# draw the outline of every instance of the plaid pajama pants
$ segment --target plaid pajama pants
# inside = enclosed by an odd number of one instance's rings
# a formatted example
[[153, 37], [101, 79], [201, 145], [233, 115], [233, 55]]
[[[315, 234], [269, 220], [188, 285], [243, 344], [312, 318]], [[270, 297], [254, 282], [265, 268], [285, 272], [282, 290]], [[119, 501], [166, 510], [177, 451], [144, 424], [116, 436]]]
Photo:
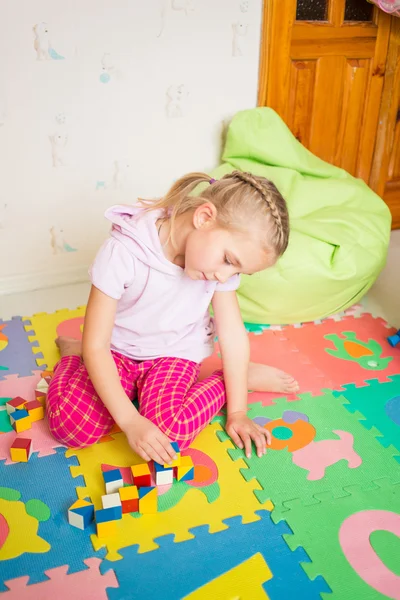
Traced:
[[[171, 441], [177, 441], [182, 449], [186, 448], [219, 411], [226, 401], [225, 388], [222, 371], [217, 371], [205, 380], [198, 382], [200, 365], [194, 362], [179, 358], [168, 357], [142, 361], [136, 361], [113, 351], [112, 353], [123, 388], [130, 399], [138, 398], [140, 414], [156, 424]], [[57, 364], [48, 389], [46, 410], [51, 433], [57, 441], [71, 447], [84, 447], [95, 443], [103, 436], [109, 433], [114, 424], [114, 420], [96, 392], [81, 357], [77, 356], [65, 356]]]

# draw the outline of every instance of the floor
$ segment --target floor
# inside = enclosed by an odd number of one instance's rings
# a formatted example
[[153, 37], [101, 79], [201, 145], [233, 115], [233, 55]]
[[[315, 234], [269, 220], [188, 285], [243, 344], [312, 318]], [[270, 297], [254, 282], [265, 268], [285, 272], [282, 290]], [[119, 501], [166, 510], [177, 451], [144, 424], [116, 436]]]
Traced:
[[[58, 309], [65, 308], [71, 309], [86, 304], [89, 291], [89, 282], [38, 290], [23, 294], [0, 296], [0, 318], [6, 320], [16, 315], [23, 316], [35, 314], [41, 312], [53, 312]], [[386, 266], [373, 286], [362, 302], [367, 309], [375, 316], [381, 316], [392, 325], [400, 329], [400, 229], [392, 232], [387, 262]]]

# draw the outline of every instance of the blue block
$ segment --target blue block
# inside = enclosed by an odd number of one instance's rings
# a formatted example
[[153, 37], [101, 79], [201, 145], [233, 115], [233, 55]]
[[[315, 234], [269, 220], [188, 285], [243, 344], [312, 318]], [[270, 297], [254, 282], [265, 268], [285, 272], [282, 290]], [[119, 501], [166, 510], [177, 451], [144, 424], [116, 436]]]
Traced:
[[103, 476], [105, 484], [106, 483], [108, 483], [122, 479], [123, 479], [120, 469], [116, 469], [112, 470], [103, 472]]
[[138, 488], [139, 494], [139, 499], [143, 498], [145, 496], [153, 490], [156, 488], [153, 486], [145, 486], [143, 487]]
[[171, 442], [171, 446], [172, 446], [176, 453], [180, 453], [180, 449], [178, 443], [176, 442]]
[[192, 481], [194, 478], [195, 477], [194, 472], [194, 467], [190, 469], [187, 474], [186, 474], [182, 477], [181, 477], [179, 481]]
[[96, 510], [95, 517], [97, 523], [108, 522], [108, 521], [119, 520], [122, 518], [122, 506], [116, 506], [114, 507], [108, 507], [110, 508]]
[[400, 343], [400, 330], [398, 330], [396, 334], [392, 334], [394, 335], [388, 337], [387, 339], [390, 345], [393, 347], [398, 346], [396, 345]]
[[92, 505], [93, 506], [78, 507], [80, 508], [73, 509], [73, 512], [83, 517], [84, 525], [85, 528], [93, 521], [94, 517], [94, 506]]
[[29, 416], [29, 413], [24, 409], [20, 409], [22, 410], [18, 410], [14, 411], [11, 415], [13, 420], [16, 421], [23, 419]]
[[173, 467], [167, 468], [160, 464], [154, 461], [154, 466], [156, 474], [158, 472], [168, 471], [173, 469], [171, 468]]

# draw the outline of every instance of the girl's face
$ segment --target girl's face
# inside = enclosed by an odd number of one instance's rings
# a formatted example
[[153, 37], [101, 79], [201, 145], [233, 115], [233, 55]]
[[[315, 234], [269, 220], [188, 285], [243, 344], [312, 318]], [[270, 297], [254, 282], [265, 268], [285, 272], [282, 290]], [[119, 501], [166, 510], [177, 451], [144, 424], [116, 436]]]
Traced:
[[[241, 273], [250, 275], [274, 265], [275, 259], [266, 253], [262, 247], [258, 235], [227, 230], [216, 227], [215, 219], [195, 214], [203, 207], [199, 207], [194, 214], [193, 220], [194, 228], [187, 236], [185, 250], [185, 272], [192, 279], [215, 280], [222, 283], [234, 275]], [[196, 216], [201, 218], [196, 220]]]

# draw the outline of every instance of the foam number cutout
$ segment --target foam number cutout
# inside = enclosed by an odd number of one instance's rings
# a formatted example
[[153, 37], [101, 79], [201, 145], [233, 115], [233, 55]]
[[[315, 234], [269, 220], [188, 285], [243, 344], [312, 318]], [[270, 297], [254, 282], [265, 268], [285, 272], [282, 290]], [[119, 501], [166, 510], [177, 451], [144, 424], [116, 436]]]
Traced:
[[400, 515], [389, 511], [379, 510], [369, 510], [353, 514], [344, 521], [339, 532], [339, 540], [343, 551], [349, 563], [359, 576], [369, 585], [382, 594], [396, 600], [400, 600], [400, 577], [391, 571], [382, 561], [376, 553], [370, 543], [370, 537], [373, 532], [381, 530], [390, 532], [400, 538]]

